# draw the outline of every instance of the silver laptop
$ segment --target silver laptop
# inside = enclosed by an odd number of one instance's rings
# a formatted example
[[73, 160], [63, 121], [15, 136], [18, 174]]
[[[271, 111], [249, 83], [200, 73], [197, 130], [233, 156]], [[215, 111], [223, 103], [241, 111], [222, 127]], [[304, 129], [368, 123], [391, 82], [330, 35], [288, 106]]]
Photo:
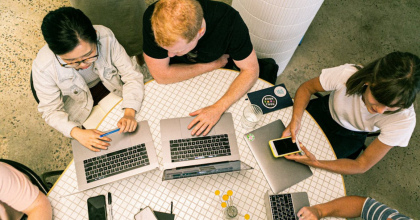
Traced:
[[162, 138], [162, 143], [163, 165], [165, 170], [182, 167], [229, 161], [236, 161], [240, 160], [239, 151], [237, 145], [237, 141], [231, 113], [224, 113], [218, 122], [206, 136], [192, 136], [191, 131], [186, 128], [194, 118], [190, 117], [164, 119], [160, 121], [161, 134]]
[[271, 188], [274, 193], [278, 193], [288, 188], [313, 175], [312, 171], [310, 170], [309, 166], [287, 159], [283, 157], [277, 158], [274, 157], [272, 152], [268, 143], [270, 140], [280, 138], [285, 127], [281, 120], [277, 120], [273, 122], [244, 135], [245, 140], [251, 150], [261, 169]]
[[108, 150], [102, 150], [99, 152], [94, 152], [81, 145], [77, 140], [73, 139], [72, 142], [73, 153], [78, 185], [80, 191], [95, 187], [125, 178], [158, 168], [158, 162], [149, 126], [147, 121], [142, 121], [138, 123], [136, 131], [131, 133], [114, 133], [107, 136], [112, 140]]
[[242, 161], [237, 160], [235, 161], [229, 161], [213, 163], [197, 165], [168, 169], [164, 170], [164, 173], [162, 179], [163, 181], [170, 180], [185, 178], [200, 176], [215, 174], [222, 173], [240, 171], [254, 169]]
[[296, 216], [300, 209], [306, 206], [310, 206], [307, 193], [305, 192], [290, 193], [284, 194], [271, 194], [267, 191], [264, 197], [264, 200], [266, 208], [267, 220], [274, 220], [295, 219], [297, 220], [300, 219]]

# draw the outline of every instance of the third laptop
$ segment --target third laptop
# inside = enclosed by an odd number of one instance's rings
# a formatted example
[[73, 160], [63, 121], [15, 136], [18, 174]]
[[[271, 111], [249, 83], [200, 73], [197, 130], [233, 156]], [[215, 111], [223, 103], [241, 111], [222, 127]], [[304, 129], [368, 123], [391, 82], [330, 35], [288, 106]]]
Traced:
[[244, 135], [245, 140], [252, 152], [259, 165], [271, 188], [274, 193], [278, 193], [295, 184], [313, 175], [311, 169], [306, 165], [287, 159], [283, 157], [277, 158], [274, 157], [269, 145], [269, 141], [271, 140], [280, 138], [285, 127], [281, 120], [276, 120], [276, 121], [261, 127]]

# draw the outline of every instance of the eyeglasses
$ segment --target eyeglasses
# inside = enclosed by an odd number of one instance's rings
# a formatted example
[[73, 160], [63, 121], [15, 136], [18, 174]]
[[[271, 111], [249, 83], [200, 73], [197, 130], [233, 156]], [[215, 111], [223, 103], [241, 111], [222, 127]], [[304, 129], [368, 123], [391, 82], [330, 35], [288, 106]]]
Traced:
[[75, 68], [79, 66], [80, 66], [81, 63], [89, 64], [95, 62], [97, 60], [98, 60], [99, 53], [98, 52], [98, 45], [96, 44], [97, 49], [96, 52], [97, 54], [94, 56], [87, 58], [83, 60], [71, 63], [66, 64], [62, 64], [59, 60], [57, 56], [55, 54], [56, 58], [61, 66], [67, 68]]

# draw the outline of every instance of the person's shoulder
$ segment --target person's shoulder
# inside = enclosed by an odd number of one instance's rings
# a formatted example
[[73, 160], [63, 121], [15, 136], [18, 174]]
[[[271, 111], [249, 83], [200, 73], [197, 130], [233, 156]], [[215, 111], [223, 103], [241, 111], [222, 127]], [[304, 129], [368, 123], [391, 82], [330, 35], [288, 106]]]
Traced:
[[356, 72], [357, 72], [357, 69], [354, 64], [347, 64], [349, 63], [338, 66], [329, 68], [327, 68], [322, 70], [322, 75], [326, 75], [327, 74], [339, 76], [340, 79], [345, 81]]
[[93, 25], [94, 28], [97, 32], [97, 36], [99, 41], [101, 38], [112, 37], [114, 36], [114, 34], [110, 28], [109, 30], [109, 28], [102, 25]]
[[402, 110], [394, 114], [392, 114], [389, 116], [398, 117], [402, 119], [405, 119], [413, 124], [416, 124], [416, 115], [413, 103], [409, 108], [405, 109]]
[[1, 180], [0, 182], [5, 181], [7, 179], [16, 172], [17, 172], [14, 168], [7, 164], [3, 162], [0, 162], [0, 173], [3, 175], [0, 175], [1, 176], [0, 180]]
[[52, 64], [54, 60], [54, 54], [48, 46], [46, 43], [40, 50], [39, 50], [36, 57], [33, 62], [33, 65], [35, 65], [39, 68], [42, 69], [46, 69], [46, 67]]
[[341, 73], [342, 72], [348, 72], [354, 74], [357, 70], [357, 69], [354, 64], [351, 64], [347, 63], [345, 64], [333, 67], [323, 69], [322, 71], [332, 71]]
[[239, 14], [240, 13], [231, 6], [223, 2], [206, 0], [199, 0], [199, 2], [201, 5], [203, 9], [204, 14], [209, 13], [213, 15], [213, 16], [217, 16], [218, 15], [225, 18], [231, 16], [238, 16]]
[[377, 126], [381, 129], [384, 127], [388, 127], [389, 129], [396, 130], [396, 128], [403, 129], [414, 129], [416, 125], [416, 114], [413, 105], [408, 108], [392, 114], [382, 114], [378, 115], [379, 119], [377, 122]]
[[154, 3], [148, 6], [145, 11], [143, 16], [146, 17], [151, 17], [155, 8], [155, 6], [157, 2], [154, 2]]

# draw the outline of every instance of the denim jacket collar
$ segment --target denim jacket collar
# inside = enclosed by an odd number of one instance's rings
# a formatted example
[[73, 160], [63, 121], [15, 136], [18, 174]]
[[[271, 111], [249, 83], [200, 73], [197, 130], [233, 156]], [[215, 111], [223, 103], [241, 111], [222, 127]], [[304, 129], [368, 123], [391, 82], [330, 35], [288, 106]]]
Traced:
[[[54, 59], [55, 65], [57, 69], [57, 77], [60, 83], [64, 82], [66, 80], [72, 80], [73, 83], [86, 92], [89, 90], [86, 83], [83, 78], [78, 71], [74, 68], [68, 68], [62, 67], [57, 59]], [[99, 52], [98, 60], [94, 62], [94, 66], [98, 71], [100, 78], [103, 74], [103, 66], [107, 66], [107, 62], [106, 62], [105, 58], [101, 52], [102, 45], [99, 41], [99, 35], [98, 38], [98, 54]], [[55, 53], [54, 56], [56, 56]], [[58, 59], [60, 59], [59, 56]]]

